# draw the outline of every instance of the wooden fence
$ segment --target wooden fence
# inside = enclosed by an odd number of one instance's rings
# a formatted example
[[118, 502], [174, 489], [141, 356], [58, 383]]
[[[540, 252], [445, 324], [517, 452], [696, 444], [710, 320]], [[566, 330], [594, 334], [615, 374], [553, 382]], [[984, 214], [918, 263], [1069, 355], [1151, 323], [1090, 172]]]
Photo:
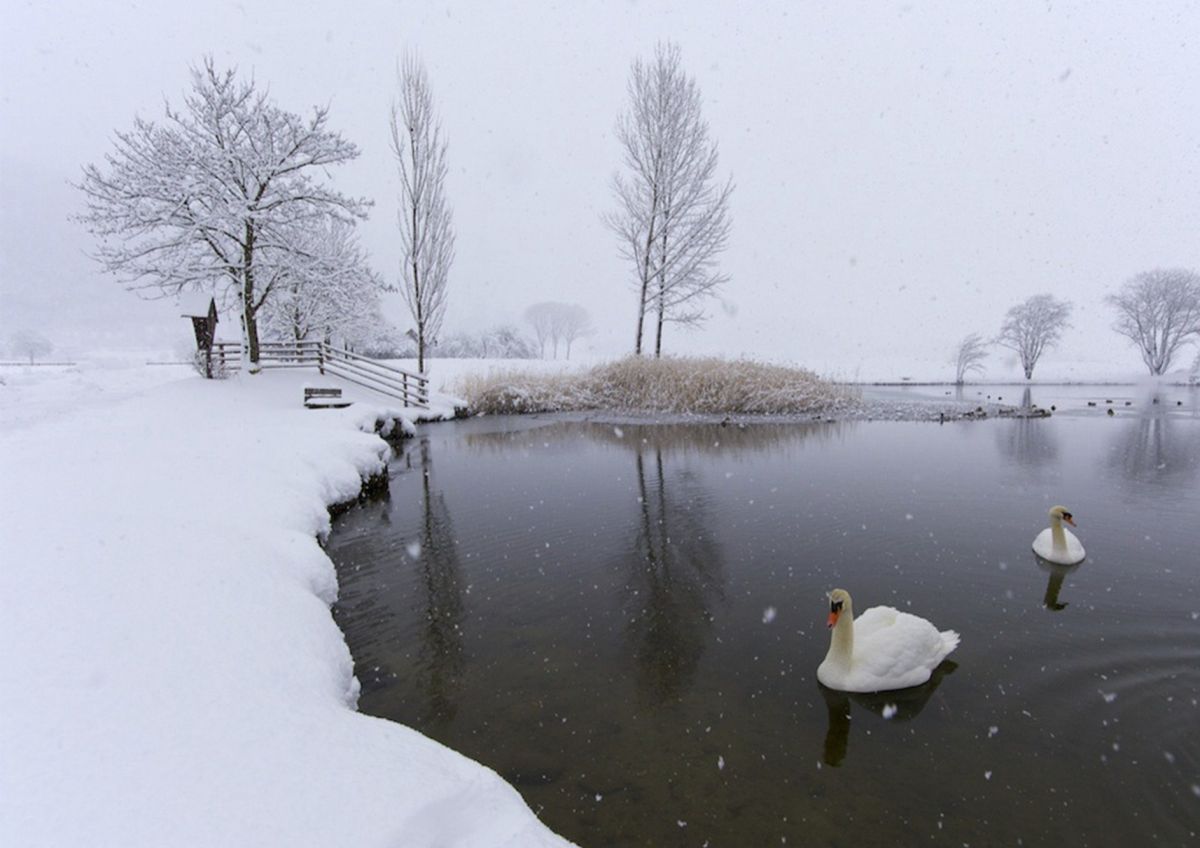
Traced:
[[[404, 405], [427, 409], [429, 405], [428, 379], [424, 375], [386, 364], [377, 360], [319, 341], [301, 341], [297, 342], [259, 342], [259, 366], [265, 369], [306, 368], [316, 367], [321, 374], [329, 374], [379, 393], [402, 401]], [[237, 342], [213, 342], [212, 364], [214, 373], [227, 373], [241, 369], [242, 344]]]

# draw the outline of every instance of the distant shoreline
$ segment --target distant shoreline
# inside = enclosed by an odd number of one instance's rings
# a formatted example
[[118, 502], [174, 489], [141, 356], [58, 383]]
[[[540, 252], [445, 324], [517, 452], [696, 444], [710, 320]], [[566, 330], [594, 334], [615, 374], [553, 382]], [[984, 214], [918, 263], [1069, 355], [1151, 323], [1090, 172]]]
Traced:
[[[829, 380], [833, 384], [848, 386], [907, 387], [911, 386], [922, 387], [957, 387], [968, 388], [973, 387], [1044, 386], [1139, 386], [1142, 382], [1127, 380], [1064, 380], [1042, 381], [1005, 381], [973, 382], [958, 384], [951, 381], [849, 381]], [[1193, 387], [1200, 387], [1200, 383], [1193, 383], [1186, 381], [1171, 380], [1163, 382], [1163, 385], [1186, 388]]]

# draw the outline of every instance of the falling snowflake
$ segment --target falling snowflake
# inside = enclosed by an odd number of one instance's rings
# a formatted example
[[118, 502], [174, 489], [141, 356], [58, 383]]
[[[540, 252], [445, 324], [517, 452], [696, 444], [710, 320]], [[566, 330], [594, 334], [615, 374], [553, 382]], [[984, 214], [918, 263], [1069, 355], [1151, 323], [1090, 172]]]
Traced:
[[717, 763], [719, 770], [723, 770], [725, 766], [725, 761], [723, 756], [719, 755]]
[[777, 613], [776, 607], [769, 606], [763, 610], [762, 620], [764, 624], [769, 624], [775, 620]]
[[884, 706], [881, 713], [884, 719], [890, 719], [894, 717], [899, 709], [895, 703], [889, 703]]
[[419, 541], [413, 541], [406, 546], [406, 550], [409, 557], [414, 560], [419, 558], [422, 550], [422, 547]]
[[613, 430], [614, 435], [618, 438], [623, 438], [624, 434], [622, 429], [614, 425]]

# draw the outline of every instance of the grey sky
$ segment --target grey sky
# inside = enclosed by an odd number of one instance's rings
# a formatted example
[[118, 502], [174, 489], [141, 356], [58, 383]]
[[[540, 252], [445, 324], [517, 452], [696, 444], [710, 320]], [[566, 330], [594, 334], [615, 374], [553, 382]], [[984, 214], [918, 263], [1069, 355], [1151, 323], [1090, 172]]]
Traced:
[[[1200, 10], [1190, 3], [783, 3], [217, 2], [165, 0], [151, 3], [9, 3], [0, 42], [0, 209], [0, 334], [46, 321], [47, 335], [118, 346], [186, 339], [186, 327], [169, 306], [140, 303], [83, 257], [89, 238], [66, 218], [80, 202], [70, 185], [84, 162], [100, 160], [136, 114], [158, 120], [164, 99], [179, 104], [192, 66], [207, 53], [268, 85], [280, 106], [299, 113], [328, 102], [333, 126], [362, 148], [360, 160], [332, 173], [337, 187], [377, 202], [362, 235], [378, 269], [395, 280], [399, 254], [393, 225], [397, 185], [386, 130], [397, 59], [409, 48], [424, 58], [450, 143], [449, 193], [459, 233], [446, 333], [519, 320], [525, 305], [549, 298], [588, 306], [600, 331], [584, 344], [598, 354], [623, 353], [632, 346], [634, 302], [614, 239], [600, 221], [621, 156], [612, 132], [631, 62], [663, 38], [679, 42], [686, 67], [698, 80], [723, 171], [735, 179], [732, 238], [722, 264], [732, 278], [709, 326], [697, 332], [667, 331], [666, 350], [790, 359], [839, 376], [873, 376], [891, 356], [925, 376], [946, 376], [949, 347], [967, 331], [995, 332], [1008, 305], [1043, 290], [1076, 303], [1074, 326], [1047, 360], [1136, 373], [1138, 358], [1112, 331], [1102, 296], [1139, 271], [1158, 266], [1200, 267], [1200, 115], [1193, 106], [1200, 73]], [[89, 315], [100, 315], [116, 332], [110, 339], [78, 334]], [[994, 353], [987, 376], [1017, 373]]]

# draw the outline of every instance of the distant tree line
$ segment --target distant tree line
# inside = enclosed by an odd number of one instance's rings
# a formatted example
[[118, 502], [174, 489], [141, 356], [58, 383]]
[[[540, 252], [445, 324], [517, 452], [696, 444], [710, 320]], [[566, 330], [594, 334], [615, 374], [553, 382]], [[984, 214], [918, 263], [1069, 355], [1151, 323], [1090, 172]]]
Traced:
[[[1151, 375], [1166, 374], [1189, 341], [1200, 347], [1200, 275], [1188, 269], [1152, 269], [1134, 276], [1105, 300], [1115, 313], [1113, 329], [1134, 345]], [[1018, 354], [1026, 379], [1031, 379], [1035, 368], [1044, 353], [1058, 344], [1064, 330], [1068, 328], [1071, 304], [1047, 294], [1039, 294], [1011, 307], [1006, 314], [1000, 330], [990, 342], [1010, 349]], [[961, 385], [971, 373], [982, 373], [987, 344], [981, 334], [974, 332], [964, 337], [957, 343], [952, 359], [956, 369], [955, 382]], [[1199, 348], [1191, 371], [1200, 373], [1200, 352]]]

